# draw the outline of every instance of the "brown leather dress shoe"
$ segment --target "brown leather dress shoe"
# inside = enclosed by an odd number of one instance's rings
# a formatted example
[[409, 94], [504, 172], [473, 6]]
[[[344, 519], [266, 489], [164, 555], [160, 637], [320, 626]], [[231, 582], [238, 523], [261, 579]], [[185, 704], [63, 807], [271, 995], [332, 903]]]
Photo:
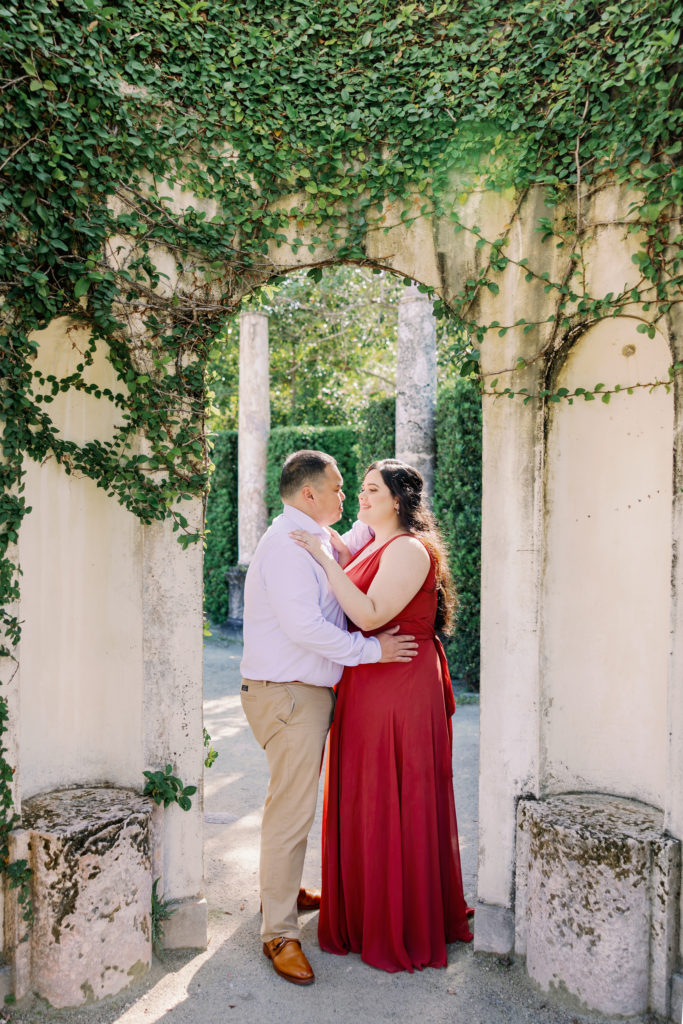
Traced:
[[[297, 899], [297, 909], [301, 911], [307, 911], [319, 909], [321, 901], [321, 891], [318, 889], [312, 889], [300, 888]], [[259, 908], [259, 912], [262, 913], [262, 902]]]
[[300, 888], [297, 900], [297, 908], [303, 911], [319, 909], [321, 901], [321, 891], [318, 889], [312, 889]]
[[308, 985], [313, 983], [315, 979], [314, 973], [302, 949], [299, 941], [295, 939], [281, 936], [263, 944], [263, 953], [272, 961], [274, 969], [278, 975], [290, 982], [300, 985]]

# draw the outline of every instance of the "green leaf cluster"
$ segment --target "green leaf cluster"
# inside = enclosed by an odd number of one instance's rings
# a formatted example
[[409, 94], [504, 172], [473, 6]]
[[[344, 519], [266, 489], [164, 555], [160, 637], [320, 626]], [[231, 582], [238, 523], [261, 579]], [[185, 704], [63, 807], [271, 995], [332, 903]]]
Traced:
[[211, 744], [211, 737], [205, 727], [203, 730], [203, 741], [206, 754], [204, 762], [204, 766], [207, 768], [211, 768], [215, 762], [219, 755], [218, 753]]
[[155, 771], [147, 770], [142, 773], [147, 780], [143, 789], [143, 795], [149, 796], [159, 805], [166, 807], [173, 803], [177, 803], [181, 809], [188, 811], [191, 807], [191, 796], [197, 792], [197, 786], [184, 786], [181, 780], [172, 774], [173, 769], [171, 764], [167, 764], [163, 770]]
[[167, 959], [163, 948], [164, 936], [164, 929], [163, 922], [171, 917], [178, 909], [158, 894], [157, 887], [161, 878], [156, 878], [152, 884], [150, 915], [152, 945], [156, 954], [162, 960]]

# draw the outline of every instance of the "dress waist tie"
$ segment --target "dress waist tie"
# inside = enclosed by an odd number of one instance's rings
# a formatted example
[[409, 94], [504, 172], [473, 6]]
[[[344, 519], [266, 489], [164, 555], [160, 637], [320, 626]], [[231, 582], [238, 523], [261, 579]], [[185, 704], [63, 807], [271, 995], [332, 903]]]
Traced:
[[447, 725], [450, 745], [452, 754], [452, 724], [451, 717], [455, 713], [456, 707], [448, 664], [444, 648], [438, 636], [434, 635], [434, 640], [442, 671], [444, 705], [447, 721]]

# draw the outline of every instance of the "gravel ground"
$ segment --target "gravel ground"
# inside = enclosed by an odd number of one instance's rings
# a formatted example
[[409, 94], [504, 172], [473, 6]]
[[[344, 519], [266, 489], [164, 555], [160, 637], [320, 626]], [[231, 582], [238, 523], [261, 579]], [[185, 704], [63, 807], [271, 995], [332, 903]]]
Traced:
[[[241, 709], [239, 694], [240, 644], [215, 632], [205, 648], [205, 723], [219, 756], [205, 780], [205, 861], [210, 937], [208, 949], [200, 953], [169, 953], [164, 963], [156, 959], [148, 977], [112, 1000], [76, 1010], [56, 1011], [34, 1000], [0, 1011], [0, 1017], [18, 1024], [192, 1024], [256, 1024], [273, 1019], [282, 1024], [346, 1024], [406, 1021], [427, 1024], [599, 1024], [615, 1019], [585, 1012], [555, 994], [543, 994], [528, 980], [522, 963], [473, 952], [472, 945], [451, 945], [447, 969], [389, 975], [364, 965], [358, 956], [337, 957], [320, 952], [316, 938], [317, 912], [303, 916], [303, 946], [316, 973], [316, 984], [302, 989], [279, 979], [260, 950], [257, 866], [260, 818], [267, 780], [266, 757], [253, 739]], [[477, 784], [478, 772], [478, 705], [459, 706], [454, 721], [454, 779], [466, 897], [472, 902], [476, 891]], [[318, 816], [311, 834], [303, 883], [317, 887], [320, 877], [320, 799]], [[630, 1018], [631, 1024], [653, 1024], [648, 1017]]]

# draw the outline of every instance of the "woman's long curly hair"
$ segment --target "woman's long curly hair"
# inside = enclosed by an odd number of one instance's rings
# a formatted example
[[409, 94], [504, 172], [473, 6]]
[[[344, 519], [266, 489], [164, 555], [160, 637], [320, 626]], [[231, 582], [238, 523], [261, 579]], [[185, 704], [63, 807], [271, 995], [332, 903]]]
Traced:
[[420, 473], [411, 466], [396, 459], [383, 459], [372, 463], [366, 470], [364, 475], [373, 470], [377, 470], [399, 506], [397, 513], [401, 527], [424, 542], [432, 557], [435, 565], [437, 597], [436, 629], [444, 633], [450, 632], [457, 605], [457, 597], [449, 567], [446, 545], [436, 524], [434, 516], [426, 502], [424, 492], [424, 481]]

